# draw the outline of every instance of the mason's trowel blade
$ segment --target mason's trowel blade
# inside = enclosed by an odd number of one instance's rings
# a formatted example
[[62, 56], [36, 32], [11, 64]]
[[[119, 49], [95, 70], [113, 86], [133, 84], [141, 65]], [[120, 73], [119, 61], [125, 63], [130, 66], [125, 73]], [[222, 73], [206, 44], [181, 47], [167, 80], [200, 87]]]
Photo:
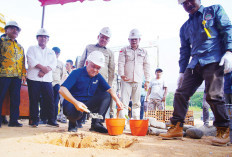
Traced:
[[95, 119], [103, 119], [103, 116], [98, 114], [99, 113], [90, 113], [90, 118]]

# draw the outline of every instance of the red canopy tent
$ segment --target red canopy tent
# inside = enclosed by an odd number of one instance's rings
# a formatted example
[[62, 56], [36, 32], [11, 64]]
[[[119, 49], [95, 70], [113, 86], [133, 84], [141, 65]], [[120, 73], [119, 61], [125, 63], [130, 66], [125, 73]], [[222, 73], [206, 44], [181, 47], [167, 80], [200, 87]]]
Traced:
[[[41, 2], [41, 6], [43, 6], [42, 21], [41, 28], [43, 28], [44, 22], [45, 7], [46, 5], [61, 4], [61, 5], [72, 2], [80, 1], [81, 3], [85, 1], [86, 0], [38, 0]], [[110, 0], [102, 0], [105, 1], [112, 1]], [[91, 1], [95, 1], [93, 0], [88, 0]]]

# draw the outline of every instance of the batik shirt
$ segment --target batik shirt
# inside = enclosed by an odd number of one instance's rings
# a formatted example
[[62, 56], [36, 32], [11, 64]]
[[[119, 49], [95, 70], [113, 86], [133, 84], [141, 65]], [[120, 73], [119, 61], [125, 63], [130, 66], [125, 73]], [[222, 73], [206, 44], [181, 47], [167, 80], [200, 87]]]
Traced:
[[22, 46], [15, 40], [16, 41], [12, 41], [9, 37], [4, 35], [4, 36], [1, 37], [0, 42], [0, 77], [17, 77], [21, 79], [23, 77], [21, 76], [26, 76], [25, 59], [24, 50]]

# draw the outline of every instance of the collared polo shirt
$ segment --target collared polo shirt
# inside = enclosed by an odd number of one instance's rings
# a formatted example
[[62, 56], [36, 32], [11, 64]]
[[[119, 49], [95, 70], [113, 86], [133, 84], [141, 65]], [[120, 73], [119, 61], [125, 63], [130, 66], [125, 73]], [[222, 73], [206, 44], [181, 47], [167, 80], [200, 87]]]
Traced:
[[72, 71], [71, 73], [62, 85], [63, 86], [67, 88], [75, 99], [82, 102], [89, 100], [92, 96], [94, 96], [96, 90], [99, 86], [103, 91], [106, 91], [111, 88], [105, 80], [100, 73], [95, 76], [91, 78], [88, 74], [86, 67], [84, 67]]

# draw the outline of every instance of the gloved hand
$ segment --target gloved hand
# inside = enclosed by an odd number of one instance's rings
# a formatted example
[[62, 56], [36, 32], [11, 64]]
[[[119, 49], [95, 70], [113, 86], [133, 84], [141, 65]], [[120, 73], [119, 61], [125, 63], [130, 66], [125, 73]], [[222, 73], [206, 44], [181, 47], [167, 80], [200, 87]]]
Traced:
[[232, 71], [232, 52], [227, 51], [221, 59], [220, 63], [219, 64], [220, 66], [224, 65], [224, 73], [228, 73]]
[[184, 77], [184, 73], [179, 73], [179, 77], [178, 78], [177, 83], [178, 89], [180, 87], [183, 81]]

